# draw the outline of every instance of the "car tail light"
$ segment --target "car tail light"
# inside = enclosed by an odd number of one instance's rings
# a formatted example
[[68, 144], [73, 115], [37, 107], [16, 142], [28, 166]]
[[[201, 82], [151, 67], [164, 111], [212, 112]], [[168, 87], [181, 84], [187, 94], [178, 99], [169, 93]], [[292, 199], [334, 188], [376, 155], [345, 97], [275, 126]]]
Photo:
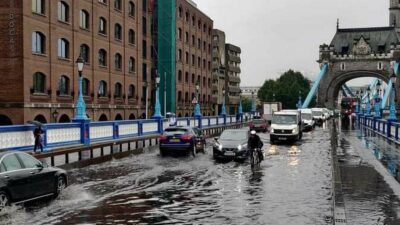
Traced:
[[179, 138], [183, 141], [190, 141], [191, 140], [193, 136], [189, 134], [184, 134], [186, 135], [183, 135]]
[[163, 135], [162, 134], [159, 138], [160, 141], [166, 141], [167, 140], [167, 136]]

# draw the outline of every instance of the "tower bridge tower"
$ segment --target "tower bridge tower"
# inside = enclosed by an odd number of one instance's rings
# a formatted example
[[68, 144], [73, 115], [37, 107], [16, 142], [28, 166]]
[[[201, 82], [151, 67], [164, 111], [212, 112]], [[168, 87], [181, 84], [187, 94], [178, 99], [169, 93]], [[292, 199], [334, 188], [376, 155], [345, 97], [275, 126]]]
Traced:
[[389, 22], [389, 26], [395, 26], [397, 31], [398, 30], [400, 29], [400, 0], [390, 0], [390, 5], [389, 12], [390, 10]]

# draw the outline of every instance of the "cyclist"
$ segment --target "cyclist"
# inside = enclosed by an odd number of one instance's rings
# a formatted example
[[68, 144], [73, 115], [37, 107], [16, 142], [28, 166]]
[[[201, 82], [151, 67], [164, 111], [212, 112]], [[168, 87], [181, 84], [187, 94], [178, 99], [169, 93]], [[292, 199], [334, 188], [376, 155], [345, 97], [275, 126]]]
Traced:
[[249, 139], [248, 140], [248, 144], [249, 154], [251, 155], [253, 150], [257, 149], [260, 161], [262, 161], [264, 159], [263, 156], [261, 149], [263, 147], [263, 143], [258, 135], [257, 135], [255, 130], [251, 130]]

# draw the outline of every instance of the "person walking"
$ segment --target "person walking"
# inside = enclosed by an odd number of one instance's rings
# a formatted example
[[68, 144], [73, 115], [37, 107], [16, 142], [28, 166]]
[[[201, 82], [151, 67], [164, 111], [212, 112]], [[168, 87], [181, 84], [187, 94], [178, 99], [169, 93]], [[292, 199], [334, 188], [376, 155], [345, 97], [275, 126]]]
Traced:
[[40, 148], [40, 151], [43, 152], [43, 138], [42, 136], [44, 132], [43, 131], [41, 126], [38, 126], [33, 132], [35, 141], [34, 144], [34, 148], [33, 150], [35, 154], [36, 152], [36, 150]]

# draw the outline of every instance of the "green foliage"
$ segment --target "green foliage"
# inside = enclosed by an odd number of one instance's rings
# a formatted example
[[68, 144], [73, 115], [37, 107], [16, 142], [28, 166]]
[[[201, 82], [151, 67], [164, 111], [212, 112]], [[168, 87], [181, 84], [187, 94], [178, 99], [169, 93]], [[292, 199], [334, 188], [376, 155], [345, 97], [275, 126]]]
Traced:
[[283, 74], [276, 80], [266, 80], [263, 85], [260, 89], [258, 93], [258, 98], [263, 102], [272, 102], [274, 101], [281, 102], [284, 109], [292, 109], [296, 108], [296, 104], [298, 103], [299, 93], [304, 101], [308, 94], [310, 90], [310, 80], [304, 77], [300, 72], [296, 72], [292, 70], [289, 70]]
[[243, 112], [250, 112], [251, 110], [251, 99], [250, 99], [246, 97], [242, 97], [242, 106]]

